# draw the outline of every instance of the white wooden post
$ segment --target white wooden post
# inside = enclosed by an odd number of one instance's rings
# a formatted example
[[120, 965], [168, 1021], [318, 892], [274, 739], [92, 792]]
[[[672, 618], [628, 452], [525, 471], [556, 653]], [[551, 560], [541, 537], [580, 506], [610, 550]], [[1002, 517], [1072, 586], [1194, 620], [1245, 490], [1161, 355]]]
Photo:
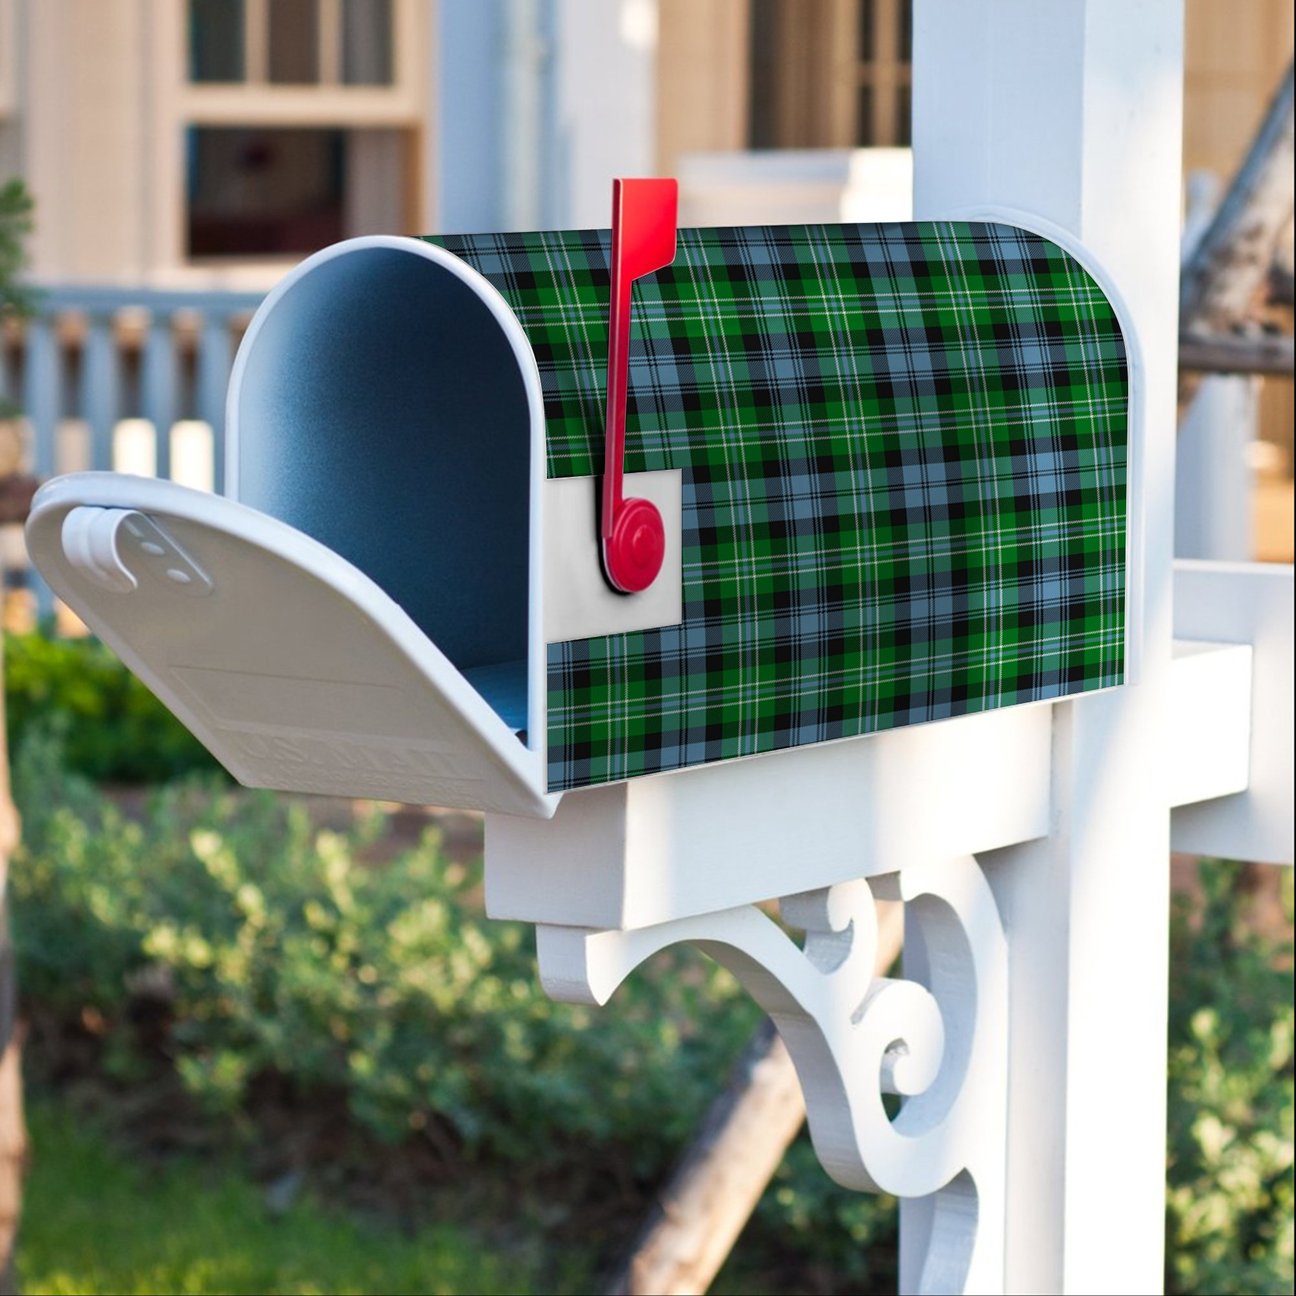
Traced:
[[1176, 474], [1176, 557], [1244, 562], [1252, 558], [1254, 539], [1253, 471], [1248, 460], [1250, 447], [1258, 437], [1260, 380], [1250, 376], [1212, 375], [1204, 379], [1181, 423], [1178, 434]]
[[1054, 827], [1050, 838], [983, 857], [1007, 926], [1010, 954], [1006, 1284], [1008, 1291], [1142, 1292], [1162, 1289], [1169, 814], [1164, 745], [1170, 665], [1176, 337], [1182, 82], [1182, 0], [1066, 0], [966, 0], [958, 5], [919, 0], [915, 13], [914, 76], [915, 215], [920, 219], [1006, 206], [1044, 219], [1074, 234], [1106, 269], [1124, 300], [1136, 348], [1130, 621], [1136, 674], [1132, 687], [1054, 707], [1053, 776]]

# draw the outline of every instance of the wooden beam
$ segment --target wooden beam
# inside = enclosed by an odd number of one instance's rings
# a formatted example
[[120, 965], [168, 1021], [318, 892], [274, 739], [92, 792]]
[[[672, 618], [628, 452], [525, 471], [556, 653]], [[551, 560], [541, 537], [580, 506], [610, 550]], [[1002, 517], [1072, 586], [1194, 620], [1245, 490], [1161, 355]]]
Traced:
[[1290, 216], [1277, 242], [1274, 258], [1269, 270], [1268, 297], [1270, 306], [1296, 306], [1296, 294], [1294, 290], [1294, 263], [1296, 259], [1296, 228]]
[[1292, 376], [1294, 371], [1294, 349], [1292, 336], [1272, 333], [1247, 334], [1181, 335], [1179, 349], [1179, 370], [1208, 373], [1257, 374]]
[[1287, 216], [1287, 222], [1274, 247], [1274, 260], [1269, 269], [1269, 306], [1296, 306], [1292, 291], [1292, 271], [1296, 269], [1296, 211]]
[[1269, 304], [1291, 307], [1296, 304], [1296, 280], [1289, 262], [1286, 266], [1277, 262], [1270, 268], [1269, 283]]
[[1248, 317], [1263, 289], [1279, 238], [1293, 211], [1293, 69], [1290, 63], [1260, 128], [1232, 184], [1183, 271], [1180, 288], [1180, 333], [1223, 333]]
[[23, 1111], [21, 1056], [23, 1031], [18, 1019], [15, 954], [6, 914], [6, 885], [9, 860], [20, 841], [20, 824], [11, 796], [8, 755], [4, 724], [3, 654], [0, 650], [0, 1293], [18, 1291], [15, 1272], [15, 1246], [21, 1209], [23, 1181], [29, 1154]]
[[650, 1293], [705, 1293], [805, 1120], [805, 1107], [793, 1063], [771, 1020], [766, 1019], [735, 1065], [726, 1088], [708, 1110], [684, 1158], [658, 1196], [641, 1233], [607, 1288], [609, 1296], [638, 1296]]
[[[606, 1289], [610, 1296], [648, 1296], [663, 1293], [685, 1296], [707, 1292], [805, 1119], [805, 1103], [794, 1065], [772, 1022], [766, 1019], [736, 1063], [726, 1088], [708, 1110], [681, 1162], [661, 1190], [633, 1246], [614, 1271]], [[883, 976], [899, 956], [903, 938], [904, 915], [901, 903], [880, 903], [876, 975]]]

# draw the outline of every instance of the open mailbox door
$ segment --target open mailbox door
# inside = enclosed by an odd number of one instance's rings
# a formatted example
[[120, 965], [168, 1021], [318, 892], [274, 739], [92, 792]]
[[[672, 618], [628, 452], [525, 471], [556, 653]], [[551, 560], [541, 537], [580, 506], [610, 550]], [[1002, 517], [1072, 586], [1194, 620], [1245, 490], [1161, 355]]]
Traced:
[[526, 745], [524, 697], [518, 714], [500, 697], [494, 706], [376, 583], [340, 556], [301, 532], [247, 506], [166, 483], [116, 474], [88, 473], [61, 478], [40, 492], [27, 530], [32, 556], [56, 593], [144, 680], [242, 784], [292, 791], [382, 798], [548, 817], [558, 800], [545, 792], [543, 753]]

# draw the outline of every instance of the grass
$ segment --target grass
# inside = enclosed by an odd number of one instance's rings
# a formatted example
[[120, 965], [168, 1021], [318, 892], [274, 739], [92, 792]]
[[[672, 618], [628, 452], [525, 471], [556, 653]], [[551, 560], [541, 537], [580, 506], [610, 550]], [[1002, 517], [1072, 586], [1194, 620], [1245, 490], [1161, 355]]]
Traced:
[[288, 1293], [309, 1296], [346, 1292], [505, 1293], [535, 1291], [535, 1271], [521, 1259], [511, 1261], [458, 1226], [433, 1222], [412, 1237], [392, 1228], [339, 1216], [304, 1196], [278, 1215], [268, 1210], [263, 1191], [232, 1167], [195, 1161], [173, 1161], [155, 1166], [126, 1156], [102, 1133], [47, 1102], [34, 1102], [27, 1113], [33, 1153], [25, 1193], [18, 1259], [21, 1288], [30, 1295], [87, 1296], [92, 1293]]

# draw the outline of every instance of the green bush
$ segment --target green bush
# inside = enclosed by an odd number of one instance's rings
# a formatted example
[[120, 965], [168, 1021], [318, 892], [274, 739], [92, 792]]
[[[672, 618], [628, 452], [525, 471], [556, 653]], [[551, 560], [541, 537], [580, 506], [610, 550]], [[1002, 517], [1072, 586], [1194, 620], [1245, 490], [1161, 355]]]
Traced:
[[[258, 1079], [274, 1076], [301, 1099], [342, 1094], [358, 1126], [390, 1144], [437, 1123], [449, 1129], [466, 1159], [538, 1174], [596, 1177], [612, 1165], [646, 1189], [667, 1171], [759, 1021], [758, 1011], [727, 972], [690, 950], [666, 951], [629, 980], [606, 1011], [553, 1003], [538, 986], [530, 927], [482, 919], [478, 869], [446, 861], [431, 830], [418, 845], [375, 868], [364, 862], [385, 827], [377, 815], [346, 834], [317, 830], [301, 803], [194, 779], [157, 790], [134, 819], [64, 765], [57, 740], [34, 729], [14, 761], [15, 794], [24, 816], [24, 841], [11, 871], [21, 991], [29, 1006], [68, 1024], [97, 1020], [106, 1045], [100, 1064], [121, 1082], [137, 1079], [150, 1064], [129, 1024], [140, 994], [167, 996], [171, 1026], [162, 1050], [196, 1100], [251, 1132], [244, 1101]], [[893, 1268], [894, 1204], [838, 1189], [823, 1175], [806, 1143], [795, 1148], [760, 1207], [760, 1229], [741, 1249], [736, 1281], [746, 1291], [755, 1274], [792, 1269], [806, 1255], [831, 1266], [842, 1292]]]
[[315, 829], [301, 803], [212, 785], [177, 785], [154, 793], [139, 820], [128, 819], [93, 788], [62, 770], [55, 742], [29, 740], [15, 764], [15, 791], [24, 812], [24, 844], [11, 872], [22, 992], [29, 1000], [71, 1022], [91, 1011], [109, 1024], [108, 1038], [129, 1038], [118, 1030], [140, 986], [164, 987], [173, 1021], [167, 1047], [188, 1089], [206, 1104], [237, 1114], [253, 1080], [274, 1074], [300, 1090], [342, 1092], [360, 1125], [392, 1142], [436, 1119], [447, 1122], [466, 1150], [537, 1164], [578, 1140], [616, 1147], [637, 1171], [651, 1174], [667, 1149], [681, 1141], [756, 1022], [756, 1012], [727, 972], [687, 952], [665, 955], [673, 974], [634, 977], [612, 1012], [553, 1003], [537, 984], [530, 927], [485, 921], [477, 904], [478, 870], [445, 861], [434, 832], [378, 869], [359, 860], [382, 826], [377, 818], [348, 835]]
[[[1184, 1293], [1284, 1293], [1293, 1290], [1293, 976], [1291, 939], [1279, 942], [1256, 931], [1237, 866], [1211, 860], [1201, 866], [1202, 897], [1195, 902], [1181, 897], [1173, 927], [1169, 1070], [1168, 1291]], [[1292, 874], [1283, 877], [1287, 922], [1292, 918]]]
[[[392, 1144], [434, 1126], [448, 1131], [467, 1160], [546, 1174], [616, 1164], [645, 1187], [668, 1168], [757, 1022], [758, 1013], [727, 973], [691, 952], [669, 952], [629, 981], [606, 1011], [553, 1004], [538, 986], [529, 928], [481, 918], [478, 869], [446, 861], [433, 833], [379, 868], [366, 863], [385, 826], [377, 817], [344, 834], [318, 831], [300, 803], [239, 791], [211, 779], [161, 788], [133, 820], [62, 764], [58, 743], [36, 727], [15, 760], [15, 789], [24, 817], [24, 843], [11, 871], [22, 990], [29, 1003], [71, 1024], [92, 1014], [105, 1023], [103, 1065], [125, 1079], [149, 1065], [173, 1065], [196, 1100], [247, 1123], [245, 1100], [259, 1078], [272, 1077], [301, 1097], [342, 1095], [359, 1127]], [[1171, 994], [1168, 1285], [1181, 1293], [1287, 1291], [1292, 1275], [1292, 948], [1256, 936], [1228, 865], [1203, 868], [1204, 898], [1175, 913]], [[894, 1282], [894, 1203], [834, 1187], [801, 1140], [784, 1162], [721, 1284], [737, 1291], [807, 1264], [825, 1291], [872, 1291]], [[166, 997], [170, 1026], [160, 1058], [147, 1056], [129, 1026], [133, 1002], [144, 992]]]
[[18, 751], [35, 724], [61, 733], [67, 766], [91, 779], [124, 783], [156, 783], [195, 771], [218, 771], [220, 767], [202, 746], [109, 649], [92, 638], [52, 638], [38, 633], [18, 635], [6, 633], [4, 644], [4, 677], [9, 751]]
[[[793, 1261], [774, 1290], [787, 1291], [798, 1276], [806, 1288], [824, 1292], [894, 1293], [898, 1282], [898, 1214], [896, 1198], [844, 1189], [828, 1178], [818, 1160], [806, 1131], [792, 1144], [756, 1208], [751, 1224], [718, 1279], [716, 1289], [750, 1293], [753, 1273], [768, 1265], [781, 1253]], [[764, 1243], [770, 1254], [762, 1257], [760, 1242]]]

